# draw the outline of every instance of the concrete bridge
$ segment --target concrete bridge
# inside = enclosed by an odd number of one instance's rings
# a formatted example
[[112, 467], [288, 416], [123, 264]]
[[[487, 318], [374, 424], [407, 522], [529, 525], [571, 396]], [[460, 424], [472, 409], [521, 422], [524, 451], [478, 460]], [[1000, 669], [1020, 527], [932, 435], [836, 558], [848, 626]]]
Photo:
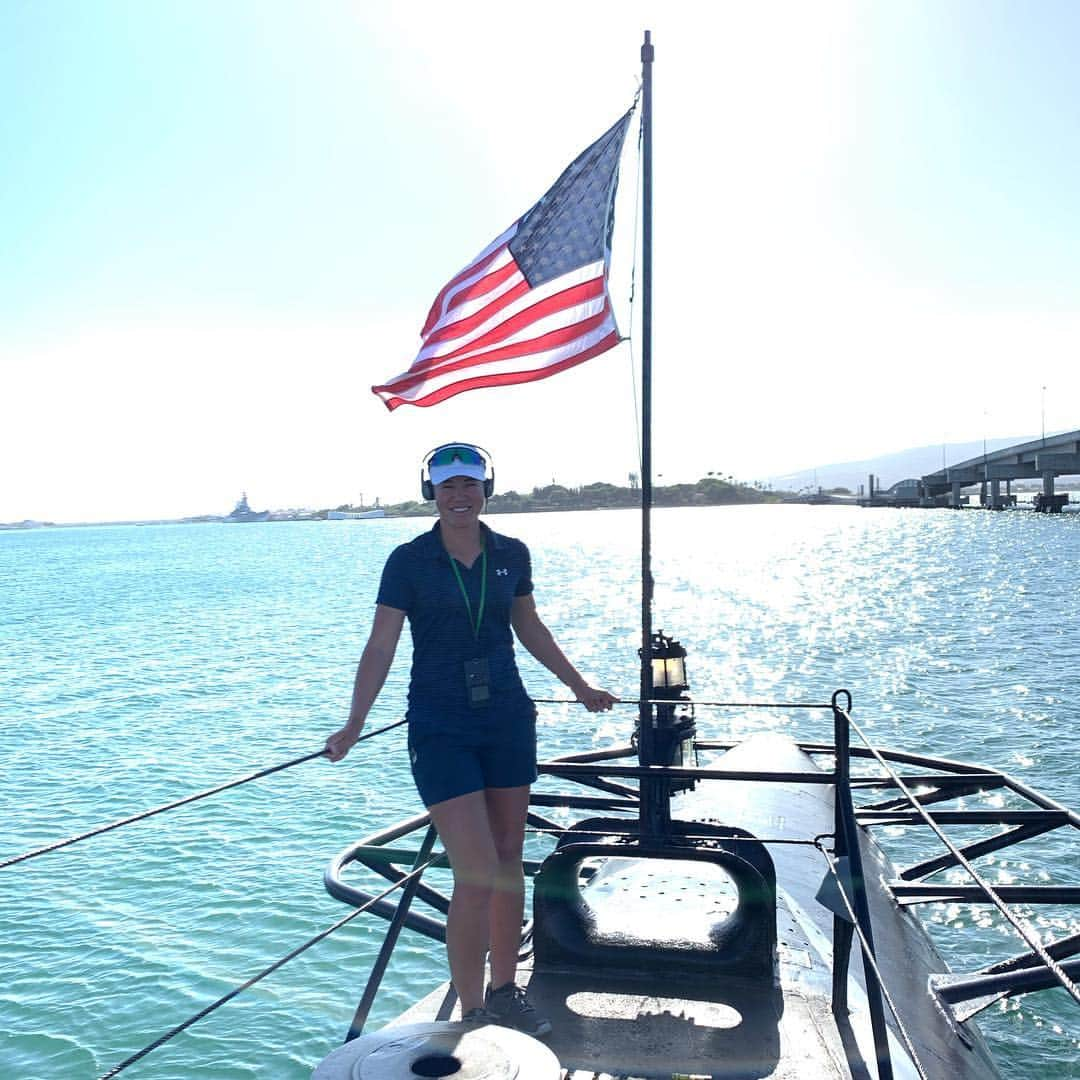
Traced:
[[[961, 493], [963, 488], [976, 484], [981, 484], [981, 504], [998, 510], [1015, 503], [1015, 497], [1011, 492], [1011, 481], [1021, 479], [1042, 479], [1043, 489], [1035, 498], [1035, 509], [1051, 513], [1060, 513], [1069, 496], [1055, 494], [1054, 481], [1058, 476], [1080, 474], [1080, 430], [1050, 436], [997, 450], [926, 475], [921, 478], [921, 505], [962, 507], [967, 500]], [[1005, 481], [1005, 491], [1000, 490]]]

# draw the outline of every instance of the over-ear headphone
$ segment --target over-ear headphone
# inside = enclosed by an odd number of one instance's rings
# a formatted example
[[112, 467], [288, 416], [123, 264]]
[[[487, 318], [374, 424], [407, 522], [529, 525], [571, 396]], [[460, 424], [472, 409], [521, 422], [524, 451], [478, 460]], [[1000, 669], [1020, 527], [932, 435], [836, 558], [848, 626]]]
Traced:
[[483, 481], [483, 492], [485, 499], [490, 498], [494, 491], [494, 469], [490, 453], [485, 449], [474, 444], [462, 442], [451, 442], [436, 447], [424, 454], [420, 477], [421, 494], [424, 500], [431, 501], [435, 500], [435, 488], [430, 478], [429, 465], [432, 458], [442, 450], [458, 447], [471, 451], [479, 456], [485, 468], [485, 477]]

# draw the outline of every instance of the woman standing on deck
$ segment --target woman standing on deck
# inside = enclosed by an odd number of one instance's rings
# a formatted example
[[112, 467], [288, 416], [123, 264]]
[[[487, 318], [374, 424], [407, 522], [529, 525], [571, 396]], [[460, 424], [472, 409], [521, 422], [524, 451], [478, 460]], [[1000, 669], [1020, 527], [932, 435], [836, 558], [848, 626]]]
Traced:
[[[424, 497], [435, 501], [439, 519], [432, 530], [395, 549], [384, 567], [372, 630], [357, 669], [348, 723], [326, 740], [330, 761], [341, 760], [356, 741], [389, 670], [405, 618], [409, 619], [414, 649], [408, 700], [409, 750], [414, 780], [449, 857], [455, 883], [447, 921], [447, 949], [451, 975], [465, 1021], [509, 1025], [537, 1037], [550, 1032], [550, 1022], [539, 1016], [515, 980], [524, 901], [522, 854], [530, 785], [536, 778], [535, 707], [524, 689], [514, 659], [513, 636], [592, 712], [610, 709], [616, 697], [587, 683], [563, 653], [538, 615], [533, 598], [529, 551], [523, 543], [494, 532], [479, 519], [494, 482], [486, 453], [471, 444], [453, 442], [427, 454], [421, 485]], [[490, 947], [491, 985], [484, 991], [484, 961]]]

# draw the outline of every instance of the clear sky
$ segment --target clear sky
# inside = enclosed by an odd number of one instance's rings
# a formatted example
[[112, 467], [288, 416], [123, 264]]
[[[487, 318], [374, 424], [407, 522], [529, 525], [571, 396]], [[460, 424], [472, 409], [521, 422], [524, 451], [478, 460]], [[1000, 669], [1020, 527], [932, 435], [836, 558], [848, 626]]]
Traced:
[[[6, 0], [0, 7], [0, 521], [124, 519], [227, 512], [244, 489], [257, 509], [413, 498], [423, 450], [453, 437], [477, 441], [494, 451], [500, 489], [625, 480], [636, 467], [634, 367], [641, 355], [628, 344], [540, 384], [465, 394], [433, 408], [386, 411], [368, 388], [409, 367], [429, 304], [444, 282], [544, 193], [568, 162], [629, 106], [639, 82], [642, 30], [653, 30], [655, 102], [654, 474], [665, 484], [718, 471], [749, 479], [926, 444], [1039, 433], [1044, 405], [1047, 431], [1080, 428], [1080, 64], [1080, 7], [1070, 2], [645, 3], [548, 0], [543, 5], [309, 0]], [[616, 227], [612, 290], [622, 331], [638, 332], [627, 298], [634, 247], [635, 146], [627, 146]]]

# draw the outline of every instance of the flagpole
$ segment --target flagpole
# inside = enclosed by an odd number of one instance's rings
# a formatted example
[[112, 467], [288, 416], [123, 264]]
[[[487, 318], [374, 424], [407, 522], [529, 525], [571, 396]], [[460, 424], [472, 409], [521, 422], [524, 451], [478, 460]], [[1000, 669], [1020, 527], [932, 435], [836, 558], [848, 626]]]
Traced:
[[[642, 457], [641, 465], [642, 541], [641, 658], [638, 752], [641, 766], [656, 764], [653, 709], [649, 703], [653, 697], [651, 655], [653, 582], [651, 564], [652, 442], [651, 427], [652, 339], [652, 66], [654, 54], [650, 31], [646, 30], [641, 50], [642, 72], [642, 150], [643, 154], [642, 213]], [[655, 835], [663, 830], [662, 821], [667, 815], [662, 807], [662, 792], [654, 781], [643, 778], [640, 793], [640, 830], [642, 835]]]

